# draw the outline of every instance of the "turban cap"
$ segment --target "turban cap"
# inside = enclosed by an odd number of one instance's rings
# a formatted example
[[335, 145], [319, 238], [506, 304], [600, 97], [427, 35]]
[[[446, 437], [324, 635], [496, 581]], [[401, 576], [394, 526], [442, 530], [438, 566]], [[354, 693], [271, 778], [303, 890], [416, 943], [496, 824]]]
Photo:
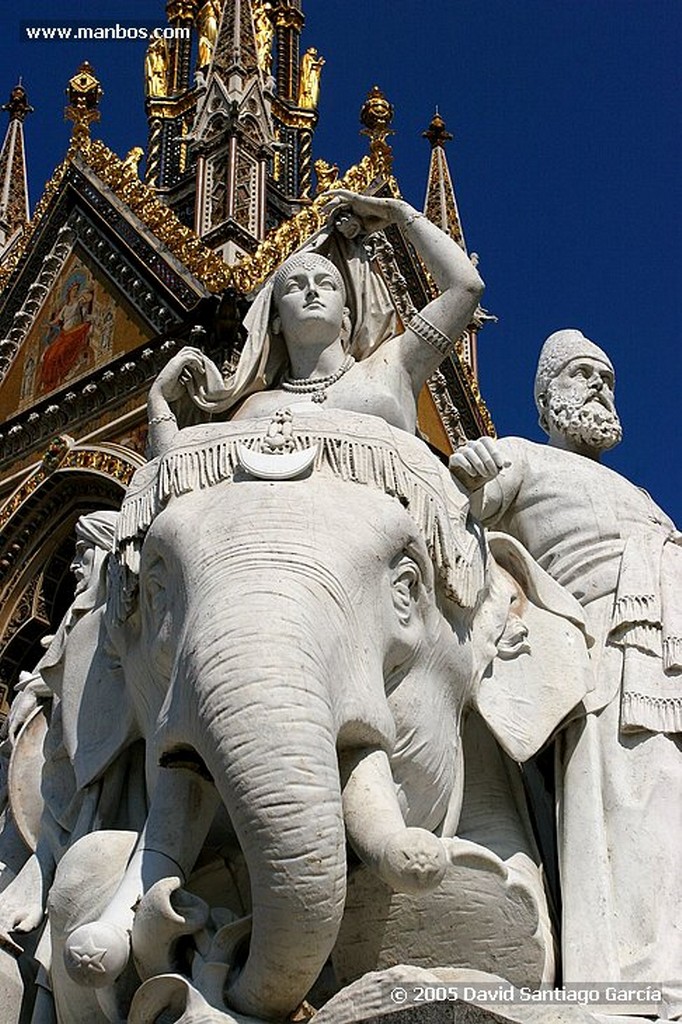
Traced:
[[536, 404], [539, 408], [538, 398], [545, 393], [550, 382], [564, 367], [574, 360], [583, 357], [590, 357], [605, 364], [613, 371], [612, 363], [605, 352], [576, 329], [566, 329], [555, 332], [548, 337], [543, 346], [539, 357], [534, 386], [534, 393]]

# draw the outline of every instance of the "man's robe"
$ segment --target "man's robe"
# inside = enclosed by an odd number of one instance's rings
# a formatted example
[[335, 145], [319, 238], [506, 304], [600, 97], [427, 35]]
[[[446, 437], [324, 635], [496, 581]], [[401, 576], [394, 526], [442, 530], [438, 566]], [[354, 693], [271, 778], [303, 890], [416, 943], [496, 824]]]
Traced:
[[566, 587], [583, 606], [589, 631], [595, 639], [592, 656], [596, 687], [584, 701], [587, 714], [569, 723], [557, 739], [558, 819], [563, 919], [563, 975], [566, 982], [662, 982], [678, 1016], [682, 1011], [682, 874], [679, 867], [682, 844], [682, 681], [675, 658], [682, 570], [680, 538], [673, 524], [646, 493], [615, 472], [584, 456], [515, 438], [501, 439], [498, 450], [509, 464], [483, 491], [481, 511], [485, 525], [517, 538], [553, 578]]

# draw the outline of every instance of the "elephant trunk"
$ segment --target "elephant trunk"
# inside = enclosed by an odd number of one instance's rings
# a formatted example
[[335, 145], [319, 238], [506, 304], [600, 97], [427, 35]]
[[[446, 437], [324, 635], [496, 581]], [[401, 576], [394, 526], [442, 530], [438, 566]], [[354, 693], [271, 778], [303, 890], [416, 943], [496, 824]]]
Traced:
[[329, 681], [338, 670], [328, 630], [320, 622], [319, 605], [307, 625], [299, 608], [295, 623], [288, 620], [298, 599], [289, 593], [285, 602], [269, 573], [260, 579], [251, 569], [247, 591], [238, 587], [239, 602], [221, 614], [219, 635], [207, 636], [200, 623], [207, 621], [208, 610], [203, 600], [185, 637], [193, 635], [192, 644], [185, 643], [185, 695], [191, 695], [194, 744], [213, 777], [242, 846], [250, 874], [253, 922], [249, 951], [242, 969], [229, 978], [226, 999], [232, 1010], [262, 1018], [285, 1017], [300, 1004], [317, 977], [336, 941], [344, 906], [346, 883], [345, 837], [337, 755], [337, 730]]

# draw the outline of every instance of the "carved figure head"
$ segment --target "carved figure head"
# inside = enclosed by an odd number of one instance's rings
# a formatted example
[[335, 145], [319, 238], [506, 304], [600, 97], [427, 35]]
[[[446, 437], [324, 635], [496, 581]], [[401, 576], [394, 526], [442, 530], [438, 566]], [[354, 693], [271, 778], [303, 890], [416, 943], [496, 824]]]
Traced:
[[576, 451], [600, 453], [614, 447], [622, 439], [622, 428], [615, 408], [614, 393], [615, 376], [613, 366], [606, 353], [577, 330], [564, 330], [553, 333], [546, 341], [540, 354], [535, 381], [535, 397], [540, 425], [552, 442]]
[[284, 290], [289, 278], [299, 272], [315, 270], [324, 271], [330, 276], [335, 283], [337, 288], [341, 292], [345, 303], [346, 295], [345, 285], [339, 270], [333, 262], [320, 254], [312, 252], [296, 253], [284, 261], [274, 276], [273, 293], [275, 304], [277, 304]]
[[346, 306], [346, 290], [341, 274], [335, 265], [324, 256], [313, 253], [300, 253], [293, 256], [284, 263], [275, 276], [273, 287], [273, 304], [275, 312], [272, 322], [272, 328], [275, 334], [282, 334], [290, 353], [292, 345], [305, 344], [311, 335], [316, 342], [326, 341], [330, 344], [350, 328], [349, 310]]
[[112, 511], [100, 511], [80, 517], [76, 524], [76, 551], [70, 567], [76, 579], [76, 595], [84, 594], [91, 587], [98, 587], [100, 574], [104, 559], [112, 550], [118, 514]]

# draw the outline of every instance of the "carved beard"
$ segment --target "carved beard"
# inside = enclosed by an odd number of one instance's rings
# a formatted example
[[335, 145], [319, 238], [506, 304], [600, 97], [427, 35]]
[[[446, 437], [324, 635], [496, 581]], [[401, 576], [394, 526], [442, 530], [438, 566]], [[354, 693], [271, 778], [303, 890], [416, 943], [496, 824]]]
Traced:
[[567, 397], [559, 398], [550, 386], [547, 396], [548, 402], [547, 416], [549, 420], [561, 434], [580, 445], [599, 451], [608, 451], [622, 440], [622, 427], [618, 416], [614, 408], [608, 407], [597, 397], [593, 397], [584, 402]]

